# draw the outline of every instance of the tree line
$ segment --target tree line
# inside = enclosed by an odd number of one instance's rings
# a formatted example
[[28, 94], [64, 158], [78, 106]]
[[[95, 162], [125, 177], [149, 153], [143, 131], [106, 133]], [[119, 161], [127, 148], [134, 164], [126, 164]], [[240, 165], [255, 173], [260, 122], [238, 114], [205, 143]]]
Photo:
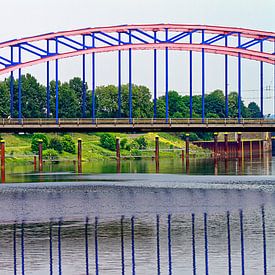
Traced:
[[[46, 87], [42, 84], [32, 75], [28, 74], [22, 76], [22, 114], [23, 118], [41, 118], [46, 117], [46, 101], [47, 96]], [[67, 82], [58, 82], [59, 92], [59, 117], [64, 118], [74, 118], [82, 116], [82, 81], [80, 77], [75, 77]], [[96, 117], [101, 118], [114, 118], [119, 116], [118, 111], [118, 87], [114, 85], [108, 85], [106, 86], [98, 86], [95, 91], [95, 97]], [[148, 87], [140, 85], [132, 84], [132, 95], [133, 117], [142, 118], [152, 118], [154, 106], [151, 93]], [[215, 90], [205, 96], [205, 116], [211, 118], [223, 118], [226, 116], [225, 111], [225, 96], [222, 90]], [[190, 110], [190, 97], [187, 95], [181, 95], [176, 91], [169, 91], [169, 117], [174, 118], [188, 118]], [[0, 82], [0, 113], [2, 118], [10, 116], [10, 77]], [[259, 107], [255, 102], [250, 102], [247, 107], [242, 100], [241, 105], [241, 110], [243, 118], [257, 118], [262, 116]], [[129, 85], [125, 84], [121, 86], [121, 117], [129, 117]], [[229, 117], [234, 118], [238, 116], [238, 94], [235, 92], [231, 92], [228, 97], [229, 111]], [[202, 111], [202, 95], [195, 95], [192, 97], [193, 115], [194, 118], [200, 118]], [[50, 117], [55, 117], [55, 81], [50, 81]], [[159, 96], [156, 101], [157, 109], [157, 118], [165, 118], [165, 96]], [[14, 117], [18, 117], [18, 80], [14, 80]], [[91, 117], [92, 91], [86, 87], [87, 98], [86, 103], [86, 117]]]

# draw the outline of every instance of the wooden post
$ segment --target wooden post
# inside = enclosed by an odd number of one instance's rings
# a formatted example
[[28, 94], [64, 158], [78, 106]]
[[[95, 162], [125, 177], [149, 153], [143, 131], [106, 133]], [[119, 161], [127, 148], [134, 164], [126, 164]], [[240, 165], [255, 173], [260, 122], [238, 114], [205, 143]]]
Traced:
[[155, 139], [155, 155], [156, 169], [156, 173], [159, 173], [159, 136], [156, 136]]
[[242, 158], [242, 133], [240, 132], [238, 132], [237, 141], [237, 154], [238, 158]]
[[218, 152], [218, 134], [216, 131], [214, 134], [214, 158], [217, 158]]
[[229, 153], [228, 138], [228, 134], [226, 131], [224, 134], [224, 154], [225, 158], [228, 158]]
[[186, 137], [186, 159], [189, 159], [189, 148], [190, 136], [187, 132]]
[[120, 151], [120, 139], [118, 136], [116, 139], [116, 157], [117, 161], [120, 161], [121, 156]]
[[78, 173], [82, 173], [82, 139], [80, 138], [78, 138]]
[[159, 136], [156, 136], [155, 139], [155, 161], [158, 162], [159, 162]]
[[41, 172], [43, 168], [43, 157], [42, 159], [43, 150], [42, 146], [43, 140], [40, 139], [38, 142], [39, 142], [38, 146], [39, 162], [39, 171]]
[[184, 162], [184, 148], [182, 148], [181, 155], [182, 162]]
[[4, 183], [5, 183], [5, 141], [3, 140], [0, 141], [1, 145], [1, 182]]
[[34, 171], [36, 171], [37, 165], [37, 158], [35, 154], [34, 159]]

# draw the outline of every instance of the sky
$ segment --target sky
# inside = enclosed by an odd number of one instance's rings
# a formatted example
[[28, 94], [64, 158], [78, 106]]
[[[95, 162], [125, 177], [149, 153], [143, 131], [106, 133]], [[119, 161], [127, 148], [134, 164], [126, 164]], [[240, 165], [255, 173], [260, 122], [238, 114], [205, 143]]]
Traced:
[[[76, 0], [0, 0], [0, 18], [1, 22], [0, 33], [0, 41], [4, 41], [44, 33], [90, 27], [126, 24], [159, 23], [198, 24], [228, 26], [248, 28], [269, 31], [275, 31], [275, 0], [168, 0], [97, 0]], [[176, 52], [171, 54], [169, 66], [169, 88], [187, 95], [189, 86], [188, 79], [188, 53]], [[152, 89], [152, 54], [148, 52], [135, 52], [133, 56], [133, 81], [137, 84], [143, 84]], [[253, 100], [257, 102], [259, 98], [259, 67], [258, 62], [244, 61], [243, 70], [243, 95], [246, 102]], [[117, 84], [116, 58], [115, 54], [103, 54], [96, 59], [96, 67], [97, 85]], [[217, 88], [223, 89], [223, 57], [219, 56], [207, 55], [206, 62], [207, 69], [206, 78], [206, 90], [211, 91]], [[74, 58], [74, 60], [61, 62], [60, 77], [62, 81], [66, 81], [72, 77], [81, 74], [81, 66], [78, 58]], [[199, 56], [194, 57], [194, 87], [195, 93], [199, 94], [201, 90]], [[229, 90], [236, 90], [237, 85], [236, 78], [236, 59], [230, 58]], [[158, 79], [159, 94], [164, 94], [164, 64], [163, 53], [159, 53], [159, 72]], [[274, 87], [273, 65], [265, 65], [265, 88]], [[265, 90], [265, 113], [273, 113], [273, 105], [270, 100], [272, 91]], [[35, 74], [42, 83], [46, 77], [40, 65], [28, 71]], [[127, 57], [125, 54], [123, 71], [123, 82], [127, 84]], [[91, 71], [87, 68], [87, 80], [89, 85]]]

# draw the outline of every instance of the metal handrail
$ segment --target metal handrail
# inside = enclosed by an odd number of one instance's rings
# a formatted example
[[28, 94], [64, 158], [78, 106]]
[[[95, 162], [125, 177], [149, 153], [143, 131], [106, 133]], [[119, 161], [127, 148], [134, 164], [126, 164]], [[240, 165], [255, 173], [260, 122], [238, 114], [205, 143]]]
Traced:
[[262, 118], [258, 119], [250, 118], [240, 118], [242, 119], [234, 118], [205, 118], [204, 120], [201, 118], [169, 118], [168, 122], [165, 118], [134, 118], [131, 120], [128, 118], [94, 118], [96, 119], [88, 118], [61, 118], [57, 120], [54, 118], [24, 118], [20, 119], [16, 118], [8, 119], [10, 118], [2, 118], [2, 122], [0, 125], [4, 127], [11, 125], [36, 125], [34, 126], [53, 125], [57, 124], [60, 125], [96, 125], [123, 125], [155, 125], [153, 124], [162, 125], [173, 125], [186, 124], [190, 125], [203, 124], [207, 125], [211, 124], [226, 125], [235, 125], [239, 124], [244, 125], [251, 124], [255, 124], [259, 125], [264, 124], [275, 124], [275, 119], [266, 119]]

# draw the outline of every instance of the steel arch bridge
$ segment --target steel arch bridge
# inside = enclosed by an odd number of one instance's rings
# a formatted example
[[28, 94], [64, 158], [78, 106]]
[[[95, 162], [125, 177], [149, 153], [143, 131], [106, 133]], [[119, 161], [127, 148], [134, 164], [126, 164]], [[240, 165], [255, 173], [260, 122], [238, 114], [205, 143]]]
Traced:
[[241, 28], [214, 26], [177, 24], [148, 24], [146, 25], [127, 25], [92, 28], [43, 34], [36, 36], [8, 41], [0, 43], [0, 75], [10, 74], [10, 112], [12, 119], [14, 114], [14, 73], [18, 70], [18, 123], [22, 123], [22, 90], [21, 83], [22, 69], [38, 64], [45, 63], [46, 67], [47, 105], [47, 118], [50, 118], [50, 62], [55, 62], [55, 100], [55, 123], [59, 123], [58, 111], [59, 107], [58, 89], [59, 71], [58, 60], [82, 55], [82, 115], [85, 119], [86, 109], [86, 55], [92, 54], [92, 98], [91, 115], [92, 123], [95, 123], [96, 117], [95, 95], [96, 81], [95, 70], [96, 54], [114, 51], [118, 53], [117, 61], [118, 71], [118, 117], [120, 117], [121, 109], [121, 89], [122, 81], [121, 72], [122, 68], [121, 51], [128, 51], [129, 103], [129, 123], [133, 123], [132, 96], [132, 50], [153, 50], [154, 87], [153, 91], [154, 113], [154, 119], [157, 119], [157, 51], [162, 49], [165, 53], [165, 99], [166, 103], [165, 112], [165, 124], [169, 123], [168, 93], [169, 87], [169, 50], [189, 51], [189, 63], [190, 77], [189, 81], [190, 109], [190, 120], [193, 115], [193, 103], [192, 99], [193, 93], [193, 52], [201, 52], [201, 83], [202, 106], [201, 123], [205, 124], [205, 53], [212, 53], [224, 56], [224, 84], [226, 117], [228, 117], [229, 108], [228, 103], [228, 57], [233, 56], [237, 58], [238, 86], [238, 123], [242, 118], [241, 108], [242, 90], [242, 59], [247, 59], [258, 61], [260, 70], [259, 76], [260, 82], [260, 109], [263, 118], [264, 110], [264, 63], [271, 64], [275, 69], [275, 33]]

